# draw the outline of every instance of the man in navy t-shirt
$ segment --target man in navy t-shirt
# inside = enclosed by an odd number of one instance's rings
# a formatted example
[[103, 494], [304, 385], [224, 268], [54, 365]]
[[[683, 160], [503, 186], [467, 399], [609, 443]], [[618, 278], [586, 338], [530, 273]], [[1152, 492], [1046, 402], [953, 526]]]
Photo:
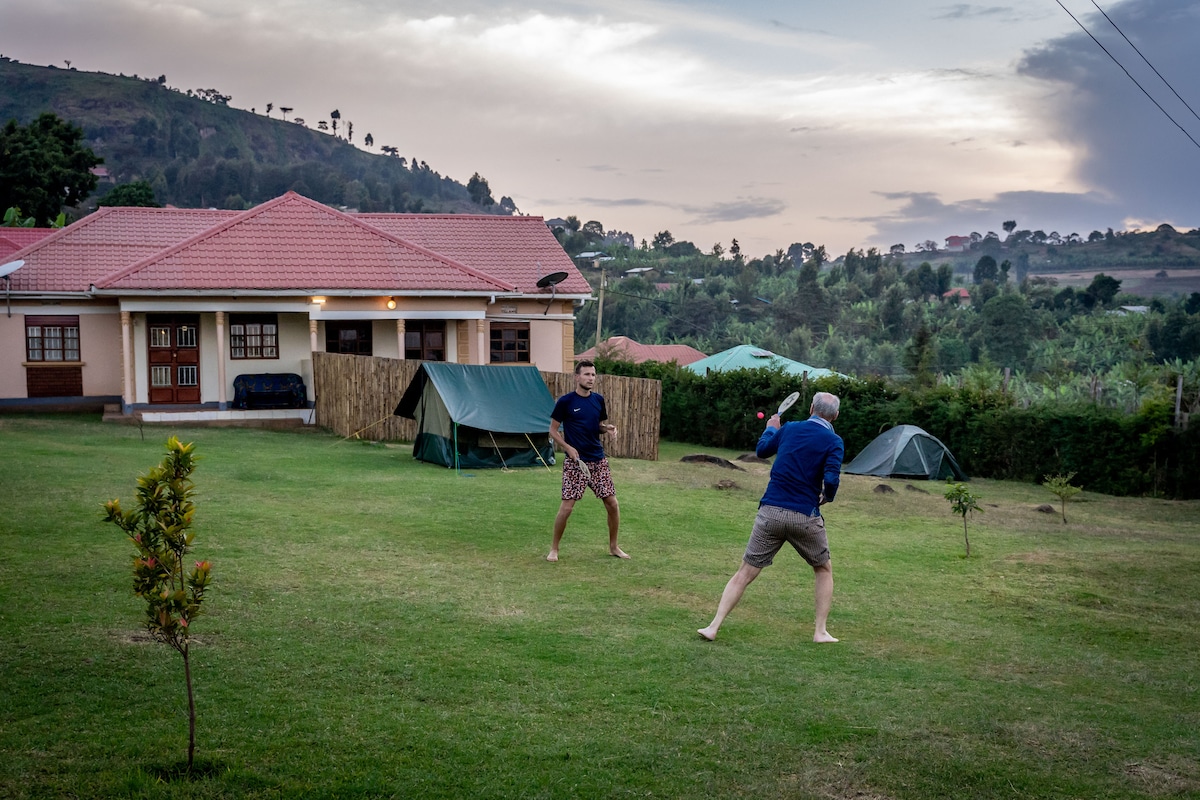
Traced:
[[546, 560], [553, 562], [558, 560], [559, 544], [576, 501], [582, 498], [589, 487], [604, 504], [607, 512], [610, 554], [621, 559], [630, 557], [618, 547], [619, 508], [608, 462], [600, 438], [602, 434], [616, 435], [616, 427], [606, 422], [608, 417], [604, 398], [592, 390], [596, 381], [596, 371], [593, 362], [583, 360], [575, 366], [576, 390], [558, 399], [551, 416], [549, 436], [565, 454], [562, 482], [562, 501], [554, 523], [552, 545]]
[[814, 642], [826, 643], [839, 641], [828, 633], [826, 626], [832, 600], [833, 582], [830, 556], [824, 524], [818, 507], [833, 500], [838, 490], [844, 450], [842, 439], [834, 433], [832, 424], [839, 414], [840, 399], [831, 393], [819, 392], [814, 396], [808, 421], [781, 424], [778, 414], [771, 417], [757, 445], [756, 454], [762, 458], [776, 455], [767, 489], [762, 498], [741, 566], [725, 587], [716, 615], [708, 627], [697, 630], [701, 636], [712, 642], [726, 616], [738, 603], [745, 589], [773, 559], [785, 542], [791, 544], [815, 571], [815, 617]]

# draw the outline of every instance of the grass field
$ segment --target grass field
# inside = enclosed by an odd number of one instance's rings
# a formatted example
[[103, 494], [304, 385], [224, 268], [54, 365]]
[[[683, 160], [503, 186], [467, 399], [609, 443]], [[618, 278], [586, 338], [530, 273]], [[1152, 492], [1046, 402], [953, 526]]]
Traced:
[[[830, 628], [840, 644], [812, 645], [812, 571], [787, 551], [749, 589], [713, 644], [698, 638], [740, 556], [767, 472], [761, 465], [739, 472], [677, 461], [695, 448], [664, 443], [660, 462], [615, 461], [626, 562], [607, 556], [602, 505], [589, 496], [577, 506], [557, 564], [545, 563], [559, 477], [544, 470], [455, 472], [415, 462], [408, 447], [343, 441], [323, 434], [220, 429], [145, 429], [101, 424], [89, 417], [0, 417], [0, 797], [440, 797], [1151, 798], [1200, 796], [1200, 504], [1082, 494], [1068, 509], [1069, 524], [1033, 508], [1055, 499], [1036, 486], [974, 480], [986, 513], [971, 519], [972, 558], [964, 558], [962, 527], [936, 485], [891, 481], [895, 494], [875, 494], [876, 480], [847, 476], [837, 502], [826, 507], [836, 585]], [[196, 621], [193, 662], [198, 708], [198, 774], [178, 776], [187, 743], [186, 703], [179, 655], [142, 637], [141, 607], [129, 591], [132, 548], [101, 517], [102, 501], [132, 498], [135, 476], [158, 462], [169, 433], [198, 444], [196, 555], [215, 564], [207, 616]], [[733, 479], [740, 488], [715, 490], [720, 479]]]

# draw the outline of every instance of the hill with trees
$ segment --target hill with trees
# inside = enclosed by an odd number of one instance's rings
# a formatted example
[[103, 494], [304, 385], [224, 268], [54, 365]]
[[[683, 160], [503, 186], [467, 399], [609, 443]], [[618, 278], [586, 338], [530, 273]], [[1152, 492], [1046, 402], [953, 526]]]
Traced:
[[178, 90], [169, 86], [165, 75], [148, 78], [22, 64], [0, 55], [0, 124], [13, 120], [26, 126], [47, 111], [83, 129], [83, 143], [103, 160], [103, 173], [92, 199], [83, 201], [83, 210], [116, 185], [145, 182], [158, 203], [187, 207], [246, 208], [291, 190], [327, 204], [369, 211], [480, 213], [513, 214], [515, 207], [509, 198], [494, 199], [485, 179], [476, 174], [468, 186], [438, 173], [415, 154], [401, 156], [399, 148], [384, 143], [375, 154], [356, 147], [354, 136], [365, 147], [376, 147], [371, 133], [354, 130], [353, 121], [336, 109], [320, 121], [297, 118], [287, 106], [245, 110], [230, 106], [231, 97], [213, 89]]

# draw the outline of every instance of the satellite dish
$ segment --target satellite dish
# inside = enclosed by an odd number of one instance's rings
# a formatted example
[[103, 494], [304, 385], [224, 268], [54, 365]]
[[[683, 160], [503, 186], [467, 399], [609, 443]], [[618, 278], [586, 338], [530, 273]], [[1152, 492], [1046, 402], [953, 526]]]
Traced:
[[556, 294], [556, 285], [568, 277], [568, 273], [564, 271], [550, 273], [539, 278], [536, 283], [537, 287], [543, 289], [550, 286], [552, 292], [551, 297], [546, 303], [546, 308], [542, 315], [548, 315], [549, 308], [553, 304]]
[[535, 284], [540, 288], [553, 287], [564, 280], [568, 277], [568, 273], [564, 271], [550, 273], [540, 278]]
[[7, 316], [11, 317], [10, 291], [11, 283], [10, 275], [24, 265], [26, 261], [18, 259], [0, 266], [0, 277], [4, 278], [6, 286], [6, 306]]

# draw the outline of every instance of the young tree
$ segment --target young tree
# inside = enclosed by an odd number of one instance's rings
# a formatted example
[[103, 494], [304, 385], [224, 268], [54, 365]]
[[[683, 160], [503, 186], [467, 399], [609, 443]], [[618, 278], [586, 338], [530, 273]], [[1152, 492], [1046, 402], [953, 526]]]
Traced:
[[999, 271], [996, 259], [989, 255], [983, 255], [977, 262], [974, 268], [973, 275], [973, 281], [977, 284], [981, 284], [986, 280], [996, 281]]
[[152, 187], [147, 181], [136, 181], [130, 183], [117, 186], [97, 200], [97, 207], [109, 206], [128, 207], [161, 207], [157, 201]]
[[339, 110], [335, 109], [330, 114], [332, 122], [332, 126], [333, 134], [336, 138], [337, 132], [338, 123], [341, 117]]
[[363, 140], [365, 146], [369, 148], [373, 146], [374, 142], [374, 138], [370, 132], [368, 132]]
[[1046, 475], [1042, 485], [1060, 499], [1063, 524], [1067, 523], [1065, 512], [1066, 503], [1074, 496], [1082, 491], [1082, 487], [1071, 486], [1070, 482], [1076, 473], [1070, 472], [1066, 474]]
[[191, 530], [195, 509], [192, 499], [194, 488], [191, 476], [197, 460], [193, 444], [183, 444], [174, 436], [166, 442], [167, 455], [160, 464], [138, 478], [136, 509], [123, 511], [118, 499], [105, 503], [105, 521], [114, 523], [126, 533], [137, 553], [133, 561], [133, 593], [147, 602], [145, 627], [153, 638], [174, 648], [183, 658], [189, 713], [189, 736], [187, 767], [191, 769], [194, 763], [196, 714], [189, 655], [191, 624], [201, 613], [202, 604], [211, 579], [211, 563], [198, 560], [190, 570], [185, 565], [195, 535]]
[[970, 492], [966, 485], [947, 480], [948, 487], [944, 496], [950, 503], [953, 512], [963, 517], [964, 537], [966, 552], [966, 556], [970, 558], [970, 548], [967, 523], [967, 517], [973, 512], [984, 513], [978, 503], [979, 497]]
[[19, 207], [40, 223], [47, 224], [60, 214], [64, 206], [76, 206], [96, 188], [98, 178], [89, 171], [104, 161], [82, 144], [84, 136], [83, 129], [50, 113], [43, 113], [27, 126], [21, 126], [13, 118], [0, 131], [0, 208]]

